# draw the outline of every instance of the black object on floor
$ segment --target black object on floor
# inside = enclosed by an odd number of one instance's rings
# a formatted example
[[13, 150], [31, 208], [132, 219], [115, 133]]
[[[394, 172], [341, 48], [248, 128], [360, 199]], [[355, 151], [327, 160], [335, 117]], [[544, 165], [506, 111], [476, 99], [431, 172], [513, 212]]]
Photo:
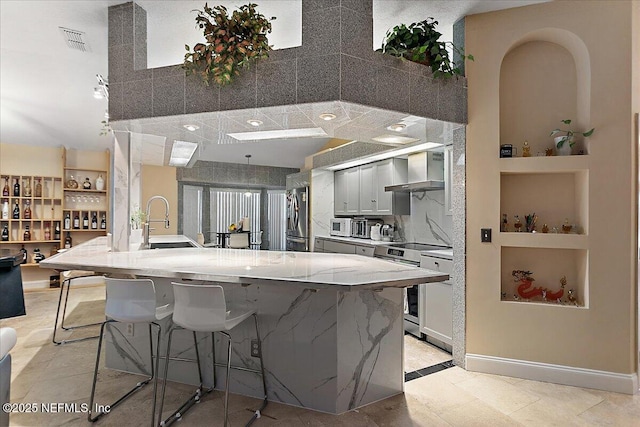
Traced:
[[417, 370], [411, 372], [405, 373], [405, 383], [415, 379], [431, 374], [453, 367], [454, 365], [452, 359], [432, 366], [427, 367]]

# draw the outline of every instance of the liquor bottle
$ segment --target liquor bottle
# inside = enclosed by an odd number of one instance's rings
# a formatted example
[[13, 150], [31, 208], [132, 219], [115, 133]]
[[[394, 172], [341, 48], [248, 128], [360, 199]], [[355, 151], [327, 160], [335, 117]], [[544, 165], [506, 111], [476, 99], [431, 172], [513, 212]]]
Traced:
[[19, 219], [20, 217], [20, 209], [18, 203], [18, 201], [16, 201], [13, 211], [12, 215], [13, 219]]
[[72, 239], [70, 233], [71, 232], [67, 232], [67, 235], [65, 239], [65, 243], [64, 245], [65, 249], [68, 249], [72, 247]]
[[42, 197], [42, 187], [41, 178], [36, 178], [37, 184], [36, 182], [35, 189], [35, 197]]
[[60, 228], [60, 223], [58, 222], [55, 223], [54, 236], [54, 240], [60, 240], [61, 231]]
[[25, 225], [25, 230], [23, 236], [23, 240], [25, 241], [29, 241], [31, 240], [31, 236], [30, 227], [29, 225]]
[[30, 202], [28, 199], [25, 204], [26, 204], [25, 208], [23, 213], [24, 219], [31, 219], [32, 211], [31, 213]]
[[71, 223], [70, 214], [71, 213], [67, 212], [64, 219], [64, 228], [65, 230], [69, 230], [71, 227]]
[[45, 257], [40, 251], [39, 248], [35, 248], [37, 249], [34, 249], [33, 260], [34, 263], [39, 263], [46, 258]]
[[51, 236], [50, 227], [48, 225], [45, 227], [44, 234], [44, 240], [47, 241], [51, 240]]
[[106, 219], [105, 214], [102, 214], [101, 222], [100, 225], [100, 229], [106, 229]]
[[83, 229], [89, 229], [89, 221], [88, 212], [85, 212], [83, 218]]
[[79, 215], [77, 212], [74, 216], [73, 223], [73, 228], [75, 229], [79, 229], [80, 227], [80, 222]]
[[24, 185], [23, 190], [23, 196], [27, 197], [31, 197], [31, 192], [30, 179], [27, 179]]
[[97, 216], [98, 215], [94, 212], [92, 216], [91, 223], [91, 229], [97, 229], [98, 227]]
[[3, 203], [2, 210], [2, 219], [9, 219], [9, 204], [8, 199], [5, 199]]
[[20, 196], [20, 188], [19, 179], [17, 178], [16, 177], [15, 182], [13, 189], [13, 196], [18, 197]]
[[9, 241], [9, 233], [7, 224], [5, 224], [1, 234], [1, 241]]
[[83, 183], [83, 189], [88, 190], [90, 190], [92, 185], [89, 178], [87, 177], [86, 177], [84, 182]]
[[102, 174], [99, 174], [96, 180], [96, 190], [103, 191], [104, 189], [104, 183], [105, 185], [104, 179], [102, 176]]
[[21, 263], [21, 264], [25, 264], [27, 263], [28, 253], [23, 244], [20, 250], [21, 251], [23, 255], [23, 259]]
[[5, 182], [2, 195], [6, 197], [8, 197], [10, 192], [9, 183], [9, 177], [7, 176], [4, 177]]

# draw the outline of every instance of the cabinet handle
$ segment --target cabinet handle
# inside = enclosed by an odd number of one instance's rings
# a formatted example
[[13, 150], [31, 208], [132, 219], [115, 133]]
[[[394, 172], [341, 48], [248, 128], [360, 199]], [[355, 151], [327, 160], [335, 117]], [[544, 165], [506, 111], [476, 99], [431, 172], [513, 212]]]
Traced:
[[435, 265], [439, 267], [439, 262], [434, 262]]
[[371, 201], [374, 203], [377, 201], [375, 199]]

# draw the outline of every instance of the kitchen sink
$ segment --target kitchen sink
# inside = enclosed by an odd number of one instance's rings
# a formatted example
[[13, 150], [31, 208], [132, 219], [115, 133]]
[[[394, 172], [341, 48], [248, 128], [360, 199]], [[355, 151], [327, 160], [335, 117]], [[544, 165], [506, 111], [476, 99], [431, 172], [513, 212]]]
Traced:
[[188, 241], [181, 241], [179, 242], [161, 242], [151, 243], [150, 245], [150, 249], [157, 249], [178, 248], [182, 248], [199, 247], [194, 244]]

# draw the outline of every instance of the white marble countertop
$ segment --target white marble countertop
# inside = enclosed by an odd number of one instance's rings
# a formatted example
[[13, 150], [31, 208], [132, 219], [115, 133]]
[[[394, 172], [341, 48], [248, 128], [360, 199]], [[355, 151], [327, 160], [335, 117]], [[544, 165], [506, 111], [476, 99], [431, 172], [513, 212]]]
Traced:
[[431, 250], [419, 252], [421, 256], [429, 256], [434, 257], [451, 260], [453, 259], [453, 249], [451, 248], [452, 249]]
[[108, 252], [105, 236], [96, 238], [42, 261], [40, 267], [64, 270], [88, 270], [105, 273], [128, 274], [143, 276], [253, 284], [285, 283], [301, 285], [313, 288], [336, 288], [341, 290], [360, 289], [373, 289], [387, 287], [403, 287], [430, 282], [439, 282], [449, 279], [448, 275], [433, 271], [378, 259], [356, 255], [321, 253], [246, 250], [239, 249], [197, 248], [162, 249], [122, 252]]
[[319, 238], [327, 240], [331, 240], [343, 242], [348, 243], [352, 243], [367, 246], [372, 246], [388, 244], [393, 243], [386, 241], [377, 241], [369, 239], [357, 238], [352, 237], [330, 236], [323, 236], [319, 235], [314, 238]]

